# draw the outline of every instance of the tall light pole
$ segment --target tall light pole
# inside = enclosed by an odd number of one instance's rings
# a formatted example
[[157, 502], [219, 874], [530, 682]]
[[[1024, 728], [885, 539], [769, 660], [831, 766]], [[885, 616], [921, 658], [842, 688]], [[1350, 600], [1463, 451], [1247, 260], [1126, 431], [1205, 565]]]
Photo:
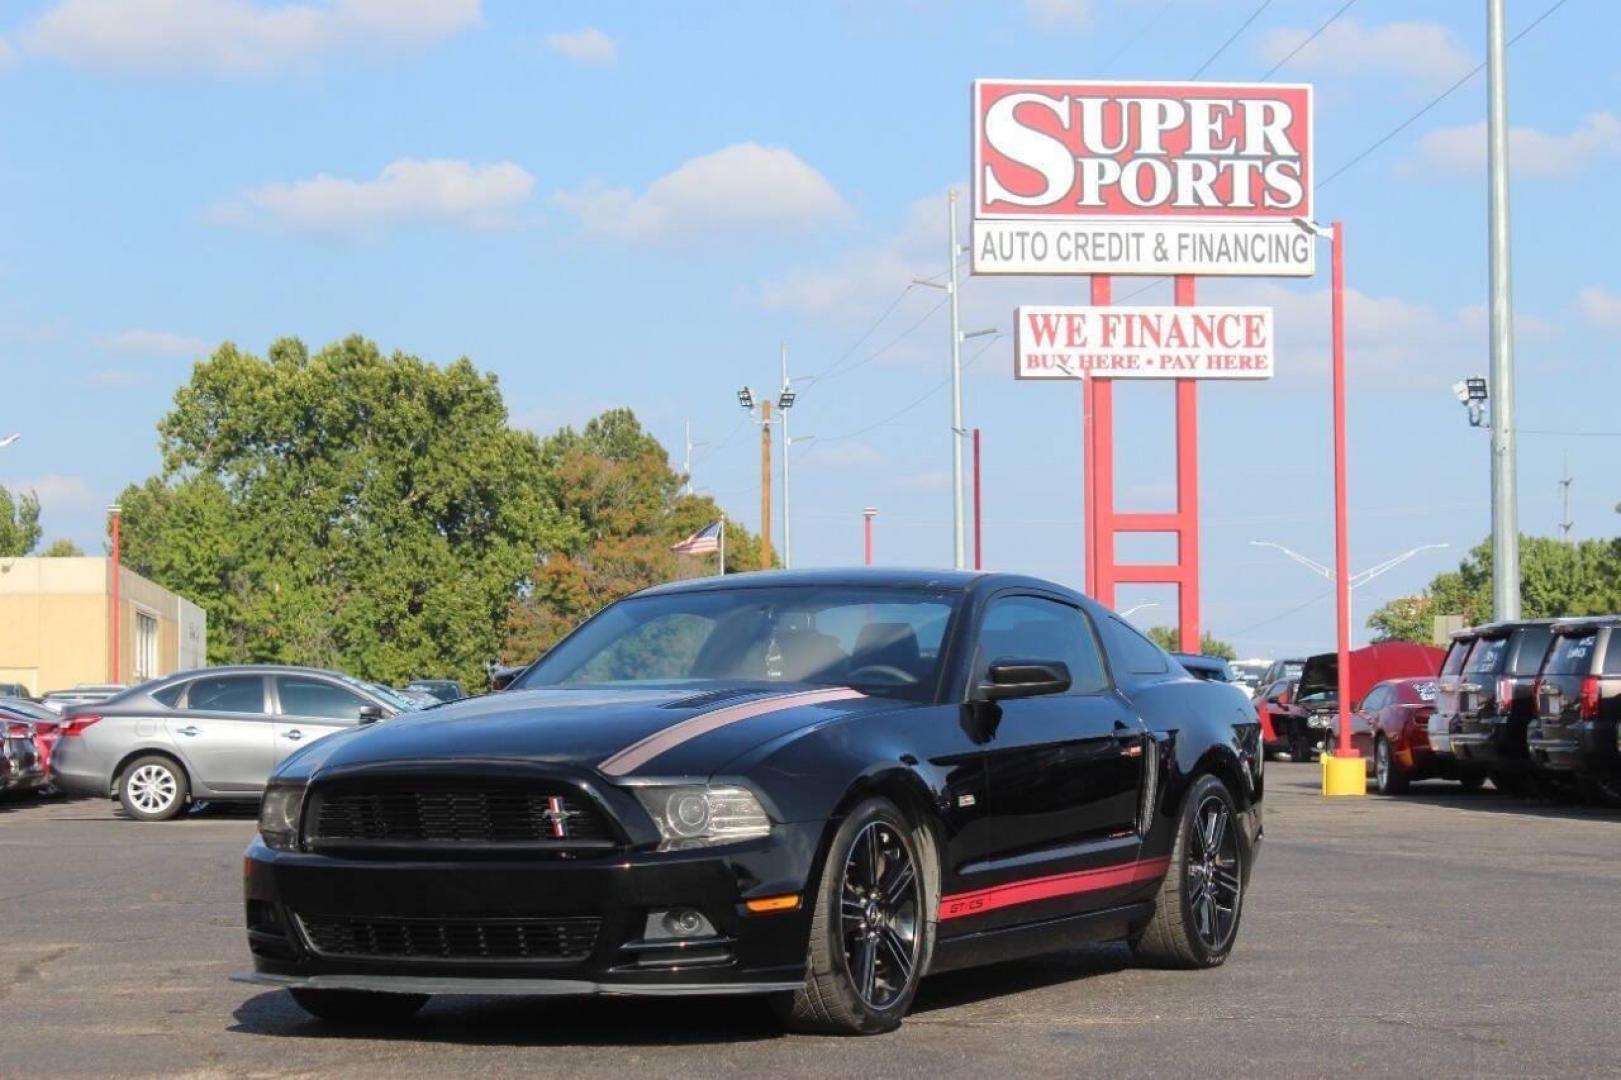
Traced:
[[1492, 547], [1494, 618], [1500, 621], [1520, 618], [1520, 591], [1517, 507], [1511, 269], [1509, 214], [1509, 161], [1504, 14], [1504, 0], [1488, 0], [1488, 141], [1491, 393], [1492, 397]]
[[874, 507], [867, 507], [862, 510], [864, 522], [864, 565], [871, 566], [873, 561], [873, 523], [878, 510]]
[[109, 682], [117, 684], [122, 683], [120, 650], [122, 622], [120, 609], [121, 601], [121, 504], [112, 504], [108, 509], [110, 520], [111, 544], [109, 670]]
[[949, 269], [948, 284], [950, 313], [952, 398], [951, 436], [953, 479], [953, 511], [954, 527], [953, 538], [954, 568], [965, 568], [965, 520], [963, 498], [964, 485], [962, 439], [961, 339], [959, 321], [959, 292], [957, 266], [958, 248], [957, 217], [957, 192], [953, 187], [948, 194], [949, 243], [948, 248]]
[[783, 449], [781, 466], [783, 515], [782, 530], [782, 554], [784, 569], [792, 568], [790, 498], [790, 453], [793, 442], [789, 428], [789, 411], [796, 401], [796, 394], [791, 385], [788, 367], [788, 347], [784, 342], [780, 348], [781, 386], [777, 403], [779, 408], [783, 439]]
[[772, 516], [771, 481], [771, 403], [769, 399], [758, 402], [758, 414], [756, 415], [756, 402], [751, 388], [745, 386], [736, 392], [737, 401], [761, 427], [761, 513], [760, 530], [761, 569], [770, 570], [772, 565], [771, 540]]

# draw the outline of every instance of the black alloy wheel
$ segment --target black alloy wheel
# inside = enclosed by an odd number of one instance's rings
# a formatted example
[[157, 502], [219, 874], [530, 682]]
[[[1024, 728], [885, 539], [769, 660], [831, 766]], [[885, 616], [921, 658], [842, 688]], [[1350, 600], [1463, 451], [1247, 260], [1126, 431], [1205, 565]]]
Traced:
[[1242, 909], [1245, 853], [1236, 805], [1227, 787], [1216, 777], [1206, 774], [1197, 779], [1186, 797], [1168, 867], [1151, 919], [1129, 940], [1135, 956], [1141, 963], [1166, 968], [1198, 968], [1219, 966], [1226, 960], [1236, 939]]
[[791, 1030], [824, 1034], [861, 1035], [892, 1031], [901, 1023], [930, 960], [938, 915], [938, 876], [928, 831], [911, 826], [893, 802], [873, 797], [850, 810], [833, 835], [812, 902], [804, 989], [773, 999], [780, 1017]]
[[1230, 802], [1214, 794], [1204, 797], [1195, 817], [1194, 843], [1189, 854], [1189, 870], [1185, 886], [1194, 917], [1194, 927], [1202, 943], [1212, 952], [1219, 952], [1228, 946], [1236, 929], [1241, 890], [1237, 833]]
[[846, 971], [862, 1001], [876, 1011], [891, 1005], [910, 983], [918, 956], [918, 916], [921, 903], [920, 882], [915, 862], [895, 829], [880, 820], [864, 826], [851, 848], [844, 870], [840, 915]]

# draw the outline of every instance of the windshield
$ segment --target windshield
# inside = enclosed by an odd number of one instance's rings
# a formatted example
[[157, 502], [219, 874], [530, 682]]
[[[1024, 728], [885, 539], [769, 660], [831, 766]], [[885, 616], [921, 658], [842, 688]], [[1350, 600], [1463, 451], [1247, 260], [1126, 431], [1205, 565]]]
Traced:
[[342, 680], [362, 689], [385, 703], [398, 712], [418, 711], [424, 707], [422, 702], [406, 697], [392, 689], [378, 684], [345, 676], [339, 676]]
[[958, 599], [958, 593], [861, 587], [740, 588], [631, 598], [609, 607], [557, 646], [514, 684], [514, 689], [554, 686], [634, 685], [673, 682], [760, 682], [850, 686], [872, 694], [927, 700], [934, 695], [942, 642]]
[[1558, 636], [1546, 663], [1546, 673], [1552, 675], [1585, 675], [1589, 673], [1597, 635], [1594, 630]]

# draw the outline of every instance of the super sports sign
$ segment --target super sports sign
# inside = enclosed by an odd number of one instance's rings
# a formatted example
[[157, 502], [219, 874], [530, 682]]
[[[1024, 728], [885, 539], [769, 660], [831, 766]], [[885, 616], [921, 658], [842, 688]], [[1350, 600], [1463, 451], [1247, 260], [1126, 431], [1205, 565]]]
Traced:
[[1156, 274], [1310, 276], [1315, 270], [1315, 242], [1294, 220], [1312, 218], [1312, 95], [1310, 86], [1260, 84], [1053, 82], [984, 79], [974, 83], [972, 270], [981, 274]]

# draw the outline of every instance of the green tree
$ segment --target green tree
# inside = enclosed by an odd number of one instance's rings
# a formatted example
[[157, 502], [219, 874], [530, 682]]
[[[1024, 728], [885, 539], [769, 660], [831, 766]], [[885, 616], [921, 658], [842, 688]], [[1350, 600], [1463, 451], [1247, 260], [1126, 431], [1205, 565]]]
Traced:
[[[1573, 616], [1621, 610], [1621, 539], [1591, 539], [1572, 544], [1550, 538], [1525, 536], [1521, 538], [1521, 614], [1528, 618]], [[1420, 593], [1393, 599], [1375, 611], [1367, 621], [1377, 640], [1433, 641], [1434, 618], [1438, 616], [1461, 616], [1466, 625], [1486, 622], [1492, 618], [1492, 551], [1489, 539], [1472, 549], [1455, 570], [1441, 573]]]
[[[1236, 653], [1231, 645], [1214, 637], [1208, 631], [1201, 634], [1199, 654], [1217, 657], [1227, 660], [1236, 660]], [[1172, 652], [1181, 651], [1179, 631], [1175, 628], [1166, 626], [1155, 626], [1147, 629], [1147, 636], [1162, 648]]]
[[32, 492], [14, 496], [6, 487], [0, 486], [0, 557], [15, 557], [26, 556], [35, 549], [41, 539], [42, 530], [39, 523], [40, 509], [37, 497]]
[[84, 555], [83, 550], [71, 540], [64, 538], [60, 538], [55, 540], [39, 553], [43, 557], [79, 557]]
[[261, 359], [227, 344], [198, 364], [159, 426], [163, 471], [122, 494], [125, 558], [132, 568], [202, 605], [209, 613], [211, 662], [276, 661], [331, 666], [385, 682], [438, 674], [480, 683], [484, 663], [499, 651], [510, 602], [540, 553], [568, 548], [576, 527], [557, 509], [557, 490], [534, 435], [512, 429], [494, 375], [480, 373], [465, 357], [442, 367], [405, 354], [384, 355], [372, 342], [353, 336], [312, 355], [297, 339], [281, 339]]
[[[543, 442], [542, 455], [553, 478], [559, 508], [570, 527], [575, 542], [538, 559], [509, 615], [502, 660], [510, 663], [531, 661], [592, 613], [625, 596], [659, 582], [713, 572], [716, 556], [678, 557], [670, 546], [722, 517], [721, 509], [710, 497], [680, 494], [683, 477], [670, 466], [666, 449], [642, 428], [631, 409], [605, 411], [578, 431], [566, 427]], [[727, 572], [759, 568], [759, 539], [728, 518], [726, 528]]]

